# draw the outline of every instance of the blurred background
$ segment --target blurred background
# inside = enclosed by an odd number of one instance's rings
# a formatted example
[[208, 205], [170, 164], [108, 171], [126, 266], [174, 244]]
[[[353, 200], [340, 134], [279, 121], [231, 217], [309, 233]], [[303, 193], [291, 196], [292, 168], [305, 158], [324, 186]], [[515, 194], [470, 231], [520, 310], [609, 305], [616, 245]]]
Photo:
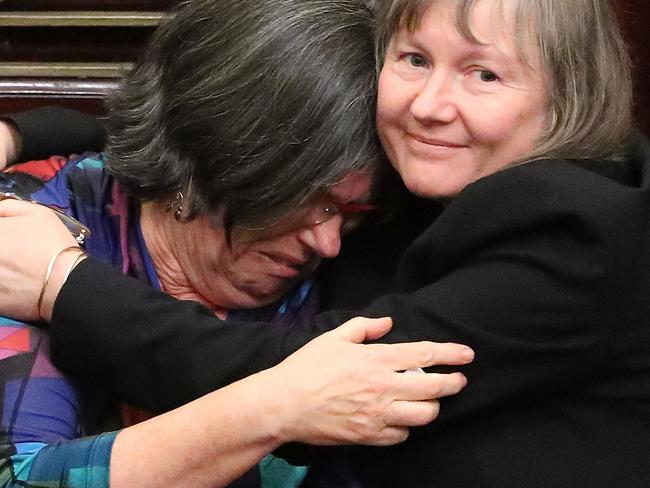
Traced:
[[[128, 69], [166, 10], [179, 0], [0, 0], [0, 112], [17, 111], [46, 104], [60, 104], [92, 113], [103, 113], [102, 97], [105, 92], [115, 86], [124, 70]], [[650, 135], [650, 2], [646, 0], [613, 0], [616, 6], [634, 58], [637, 99], [636, 113], [639, 125], [646, 134]]]

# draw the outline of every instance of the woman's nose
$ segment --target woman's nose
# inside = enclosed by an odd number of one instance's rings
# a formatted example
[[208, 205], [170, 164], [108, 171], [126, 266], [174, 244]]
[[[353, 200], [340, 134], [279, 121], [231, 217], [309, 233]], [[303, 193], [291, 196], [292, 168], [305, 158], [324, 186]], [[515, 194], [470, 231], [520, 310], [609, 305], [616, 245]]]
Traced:
[[309, 247], [316, 254], [322, 258], [331, 258], [335, 257], [339, 254], [341, 245], [341, 228], [343, 221], [342, 215], [337, 215], [326, 221], [301, 229], [298, 233], [298, 237], [302, 243]]
[[442, 123], [450, 123], [456, 118], [458, 111], [454, 94], [453, 80], [448, 79], [449, 77], [442, 74], [438, 75], [434, 73], [427, 79], [426, 83], [421, 85], [411, 103], [410, 110], [413, 117], [423, 124]]

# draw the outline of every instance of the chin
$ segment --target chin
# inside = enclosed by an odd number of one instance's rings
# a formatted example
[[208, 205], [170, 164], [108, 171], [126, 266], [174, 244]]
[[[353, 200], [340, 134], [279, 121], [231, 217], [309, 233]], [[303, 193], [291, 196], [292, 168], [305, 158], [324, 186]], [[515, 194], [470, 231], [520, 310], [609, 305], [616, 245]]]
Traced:
[[435, 166], [424, 164], [412, 164], [408, 170], [399, 172], [402, 179], [405, 185], [410, 192], [420, 197], [427, 199], [443, 201], [452, 199], [460, 193], [465, 187], [477, 178], [472, 173], [450, 165], [440, 166]]
[[291, 286], [285, 286], [280, 289], [277, 287], [270, 288], [264, 287], [250, 289], [247, 294], [247, 298], [248, 305], [240, 308], [255, 308], [265, 306], [270, 304], [281, 298], [283, 296], [290, 290]]
[[403, 176], [402, 178], [407, 189], [412, 193], [422, 198], [433, 200], [442, 200], [450, 198], [455, 194], [453, 186], [447, 182], [441, 181], [435, 177], [426, 178], [426, 175], [420, 174], [409, 179], [408, 175]]

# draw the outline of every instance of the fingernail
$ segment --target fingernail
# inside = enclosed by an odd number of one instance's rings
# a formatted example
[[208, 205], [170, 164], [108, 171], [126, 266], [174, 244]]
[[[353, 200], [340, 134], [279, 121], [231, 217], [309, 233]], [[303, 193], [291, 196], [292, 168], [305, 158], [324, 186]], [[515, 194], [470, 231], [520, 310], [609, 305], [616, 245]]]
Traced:
[[474, 351], [470, 348], [466, 346], [463, 346], [461, 354], [461, 356], [466, 362], [470, 362], [474, 360], [475, 355]]

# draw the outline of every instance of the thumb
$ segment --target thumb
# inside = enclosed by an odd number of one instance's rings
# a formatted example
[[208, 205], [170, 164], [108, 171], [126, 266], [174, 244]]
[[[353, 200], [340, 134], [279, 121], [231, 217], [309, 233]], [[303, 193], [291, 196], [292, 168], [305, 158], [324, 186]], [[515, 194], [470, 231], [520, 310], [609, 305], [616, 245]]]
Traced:
[[361, 343], [368, 340], [376, 340], [389, 332], [392, 327], [392, 319], [388, 317], [377, 318], [355, 317], [330, 332], [333, 336], [346, 341], [356, 343]]

